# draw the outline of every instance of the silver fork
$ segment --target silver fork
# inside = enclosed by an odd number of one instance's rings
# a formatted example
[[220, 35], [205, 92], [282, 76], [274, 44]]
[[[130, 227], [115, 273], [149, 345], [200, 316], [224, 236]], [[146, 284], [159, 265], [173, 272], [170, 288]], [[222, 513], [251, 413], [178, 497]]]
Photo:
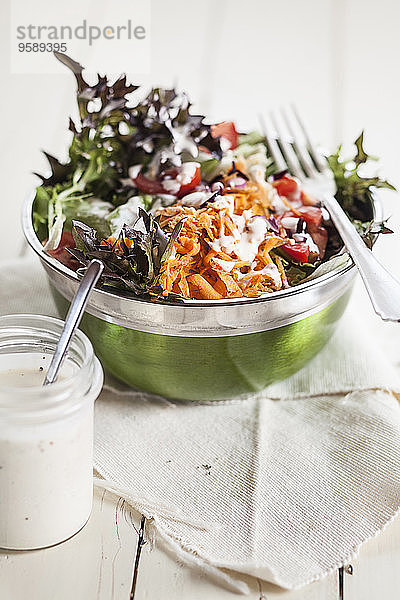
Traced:
[[296, 110], [292, 109], [290, 119], [288, 113], [282, 111], [281, 115], [271, 114], [271, 119], [275, 132], [260, 118], [269, 151], [279, 171], [288, 169], [290, 173], [311, 188], [327, 210], [349, 253], [357, 267], [368, 293], [375, 312], [385, 321], [400, 321], [400, 282], [391, 275], [364, 243], [353, 225], [335, 198], [336, 187], [332, 173], [325, 158], [312, 142], [306, 129]]

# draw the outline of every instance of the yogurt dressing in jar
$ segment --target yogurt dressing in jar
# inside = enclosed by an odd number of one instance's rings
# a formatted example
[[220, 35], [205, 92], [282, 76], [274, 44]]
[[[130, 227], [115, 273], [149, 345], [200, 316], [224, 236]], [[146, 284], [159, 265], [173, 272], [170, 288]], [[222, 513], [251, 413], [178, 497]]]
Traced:
[[49, 317], [25, 315], [0, 316], [0, 548], [22, 550], [47, 547], [64, 541], [79, 531], [87, 521], [91, 513], [93, 486], [93, 406], [103, 384], [103, 372], [87, 337], [80, 330], [74, 336], [66, 359], [55, 383], [41, 387], [64, 323]]

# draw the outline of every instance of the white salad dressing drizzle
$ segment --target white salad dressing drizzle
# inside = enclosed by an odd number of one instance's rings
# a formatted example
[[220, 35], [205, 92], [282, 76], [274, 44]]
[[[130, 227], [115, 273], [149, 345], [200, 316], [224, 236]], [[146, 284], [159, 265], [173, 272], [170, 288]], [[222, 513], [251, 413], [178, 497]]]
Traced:
[[235, 228], [232, 234], [226, 234], [222, 227], [219, 233], [219, 237], [208, 243], [217, 252], [223, 251], [228, 254], [236, 254], [239, 260], [252, 263], [257, 255], [259, 246], [265, 239], [268, 228], [268, 224], [266, 218], [259, 216], [254, 216], [251, 210], [246, 210], [240, 215], [234, 214], [234, 199], [228, 196], [224, 196], [215, 201], [214, 206], [218, 209], [227, 209], [234, 224]]
[[287, 216], [289, 217], [284, 217], [281, 219], [281, 223], [284, 228], [291, 233], [296, 233], [297, 227], [299, 221], [298, 217]]
[[139, 207], [143, 206], [139, 197], [136, 196], [131, 198], [124, 204], [115, 209], [106, 217], [106, 221], [109, 223], [111, 230], [111, 235], [118, 237], [121, 230], [124, 225], [132, 226], [137, 221], [139, 214]]
[[269, 276], [273, 282], [276, 286], [280, 286], [282, 282], [281, 280], [281, 276], [277, 267], [275, 264], [272, 263], [267, 265], [261, 270], [255, 270], [252, 268], [256, 265], [254, 263], [249, 272], [245, 273], [238, 272], [238, 282], [239, 286], [244, 287], [249, 279], [256, 275]]
[[176, 194], [180, 190], [181, 184], [176, 180], [178, 179], [164, 179], [162, 182], [162, 186], [165, 190], [167, 192], [171, 194]]
[[227, 261], [222, 259], [214, 258], [213, 261], [221, 267], [224, 271], [228, 272], [228, 273], [232, 271], [235, 265], [236, 264], [232, 261]]
[[305, 243], [308, 247], [310, 252], [319, 254], [319, 249], [317, 245], [314, 241], [312, 237], [309, 233], [301, 233], [297, 234], [293, 234], [293, 241], [291, 241], [292, 245], [294, 243]]
[[269, 182], [265, 180], [265, 164], [251, 164], [248, 168], [250, 179], [259, 185], [263, 189], [267, 199], [268, 203], [273, 207], [275, 214], [279, 215], [287, 211], [289, 209], [287, 207], [281, 199], [275, 188]]
[[308, 245], [310, 252], [319, 254], [319, 249], [317, 245], [314, 241], [312, 237], [309, 233], [304, 233], [306, 239], [305, 242]]
[[196, 162], [187, 162], [183, 163], [177, 176], [173, 179], [163, 179], [162, 184], [163, 188], [168, 192], [172, 194], [178, 193], [181, 187], [181, 186], [188, 185], [193, 179], [195, 175], [196, 171], [200, 166], [200, 164]]
[[287, 205], [283, 202], [281, 198], [275, 189], [274, 187], [273, 189], [273, 193], [271, 193], [270, 202], [275, 214], [280, 215], [288, 211], [288, 209]]
[[202, 191], [195, 191], [197, 192], [192, 192], [188, 194], [180, 199], [180, 204], [191, 207], [199, 208], [204, 202], [210, 198], [211, 194], [210, 192]]
[[128, 172], [129, 177], [132, 179], [136, 179], [139, 174], [141, 170], [143, 165], [139, 164], [129, 167]]

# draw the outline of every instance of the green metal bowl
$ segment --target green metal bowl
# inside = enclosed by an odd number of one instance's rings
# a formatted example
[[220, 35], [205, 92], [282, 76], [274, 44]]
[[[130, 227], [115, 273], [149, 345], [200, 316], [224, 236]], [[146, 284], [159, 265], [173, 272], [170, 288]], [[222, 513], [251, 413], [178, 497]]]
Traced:
[[[129, 385], [153, 393], [174, 399], [200, 401], [228, 399], [261, 390], [273, 382], [282, 380], [300, 369], [319, 352], [331, 336], [348, 302], [356, 273], [355, 265], [349, 260], [345, 265], [337, 268], [328, 274], [290, 289], [272, 293], [265, 297], [252, 299], [245, 298], [215, 301], [189, 300], [181, 303], [148, 301], [126, 294], [96, 289], [92, 294], [81, 326], [90, 339], [105, 370]], [[34, 197], [29, 197], [23, 209], [23, 229], [28, 242], [39, 257], [50, 281], [61, 316], [65, 313], [79, 283], [77, 274], [45, 253], [32, 225], [32, 212]], [[376, 216], [376, 206], [370, 208]]]
[[[256, 333], [219, 337], [183, 337], [144, 332], [113, 324], [86, 313], [81, 326], [91, 341], [105, 370], [131, 386], [174, 399], [205, 401], [226, 399], [262, 390], [271, 383], [285, 378], [301, 369], [328, 341], [347, 304], [350, 294], [349, 289], [337, 300], [319, 312], [289, 325]], [[65, 315], [70, 303], [53, 287], [54, 296], [61, 315]]]

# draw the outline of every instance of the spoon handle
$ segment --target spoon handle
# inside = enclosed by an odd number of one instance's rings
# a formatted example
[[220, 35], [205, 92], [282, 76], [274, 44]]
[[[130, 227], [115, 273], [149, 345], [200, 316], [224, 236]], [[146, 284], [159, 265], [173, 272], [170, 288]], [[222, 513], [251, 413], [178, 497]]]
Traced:
[[54, 382], [68, 349], [72, 337], [81, 320], [83, 314], [91, 292], [101, 275], [104, 268], [103, 263], [97, 259], [93, 259], [88, 266], [84, 275], [80, 282], [78, 289], [74, 297], [69, 309], [60, 338], [58, 342], [51, 362], [43, 384], [44, 386]]

